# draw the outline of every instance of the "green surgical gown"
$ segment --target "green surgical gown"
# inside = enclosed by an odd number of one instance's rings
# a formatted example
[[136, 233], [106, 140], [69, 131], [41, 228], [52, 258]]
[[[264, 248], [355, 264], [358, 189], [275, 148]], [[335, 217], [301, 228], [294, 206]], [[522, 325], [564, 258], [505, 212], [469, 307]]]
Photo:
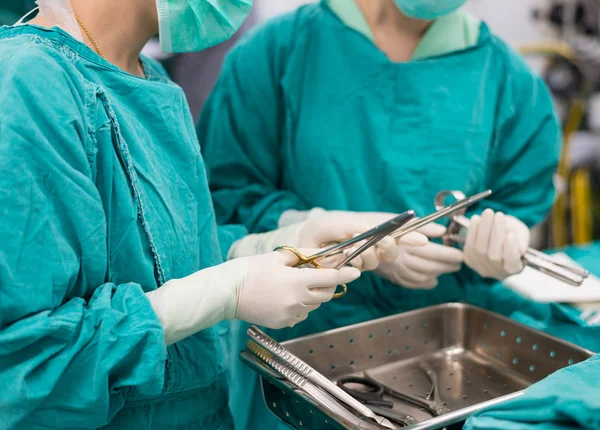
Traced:
[[600, 373], [600, 355], [596, 355], [585, 362], [562, 369], [540, 382], [528, 388], [523, 396], [509, 402], [489, 408], [468, 420], [464, 430], [568, 430], [585, 429], [596, 430], [600, 429], [600, 386], [598, 382]]
[[[227, 57], [221, 77], [201, 116], [198, 131], [209, 174], [211, 191], [219, 223], [242, 222], [254, 233], [275, 229], [282, 213], [290, 209], [305, 210], [317, 207], [333, 210], [401, 212], [412, 208], [421, 216], [434, 211], [433, 199], [440, 189], [459, 189], [470, 195], [491, 187], [495, 195], [472, 210], [479, 211], [487, 207], [516, 216], [530, 226], [541, 222], [554, 200], [552, 178], [559, 157], [560, 135], [549, 92], [541, 79], [533, 74], [522, 58], [482, 24], [478, 42], [472, 47], [443, 55], [402, 63], [392, 63], [367, 37], [344, 24], [323, 1], [269, 22], [249, 34]], [[369, 320], [428, 305], [467, 299], [476, 304], [487, 299], [488, 286], [467, 269], [458, 274], [441, 277], [438, 288], [430, 291], [404, 289], [369, 273], [351, 284], [345, 297], [320, 306], [306, 321], [292, 328], [271, 333], [280, 340]], [[248, 419], [248, 397], [245, 390], [232, 395], [232, 410], [241, 429]], [[245, 326], [234, 327], [242, 346]], [[260, 406], [260, 396], [254, 395], [253, 402]], [[236, 378], [245, 371], [239, 368]]]
[[60, 30], [25, 26], [0, 28], [0, 286], [0, 429], [89, 429], [105, 426], [111, 429], [225, 429], [233, 427], [227, 404], [226, 375], [228, 325], [223, 323], [166, 348], [161, 326], [144, 294], [173, 278], [179, 278], [222, 261], [219, 239], [231, 242], [237, 233], [232, 229], [217, 231], [204, 168], [192, 120], [182, 90], [167, 79], [159, 64], [143, 59], [147, 79], [132, 76], [115, 67]]
[[[559, 129], [547, 88], [518, 55], [483, 26], [476, 47], [438, 57], [404, 63], [393, 63], [363, 35], [345, 26], [323, 3], [307, 6], [263, 26], [243, 40], [227, 58], [222, 75], [203, 112], [198, 131], [208, 170], [218, 223], [243, 222], [253, 233], [275, 229], [281, 214], [286, 210], [318, 207], [333, 210], [401, 212], [410, 208], [422, 216], [434, 210], [433, 198], [440, 189], [459, 189], [469, 195], [491, 187], [495, 195], [474, 210], [489, 207], [515, 216], [531, 226], [543, 220], [553, 200], [552, 175], [556, 168], [560, 145]], [[416, 291], [396, 286], [370, 274], [353, 283], [346, 296], [316, 310], [306, 322], [279, 333], [282, 338], [328, 329], [426, 305], [462, 299], [469, 295], [471, 272], [444, 277], [433, 291]]]

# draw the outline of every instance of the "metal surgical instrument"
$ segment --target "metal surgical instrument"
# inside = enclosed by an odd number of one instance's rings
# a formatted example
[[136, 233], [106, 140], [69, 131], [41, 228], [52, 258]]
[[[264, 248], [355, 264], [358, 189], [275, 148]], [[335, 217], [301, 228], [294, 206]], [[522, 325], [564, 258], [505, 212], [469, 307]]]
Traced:
[[328, 393], [358, 413], [362, 416], [367, 417], [373, 420], [383, 427], [390, 429], [397, 428], [387, 418], [377, 415], [370, 409], [352, 397], [320, 373], [294, 355], [255, 326], [251, 326], [248, 330], [249, 337], [258, 345], [278, 359], [297, 374], [312, 384]]
[[439, 392], [440, 392], [439, 388], [438, 377], [434, 370], [426, 363], [421, 363], [420, 366], [423, 372], [425, 373], [431, 384], [430, 390], [425, 397], [410, 394], [387, 386], [381, 381], [376, 380], [370, 373], [369, 371], [365, 372], [365, 378], [385, 387], [386, 391], [391, 395], [407, 402], [408, 403], [424, 409], [431, 413], [434, 416], [439, 416], [450, 412], [441, 399]]
[[[374, 412], [404, 426], [408, 426], [417, 423], [416, 419], [410, 415], [401, 413], [393, 410], [394, 402], [383, 399], [384, 394], [391, 394], [389, 389], [385, 386], [371, 379], [359, 376], [342, 376], [337, 381], [337, 385], [343, 390], [362, 403], [366, 405]], [[357, 385], [366, 389], [360, 390], [352, 385]]]
[[[340, 243], [310, 256], [306, 256], [294, 247], [286, 246], [277, 247], [274, 251], [281, 250], [285, 250], [291, 252], [298, 258], [298, 262], [293, 267], [299, 267], [309, 265], [319, 269], [323, 268], [319, 260], [337, 255], [354, 246], [361, 242], [367, 241], [348, 255], [339, 263], [333, 269], [338, 269], [343, 267], [349, 263], [359, 255], [395, 231], [415, 217], [414, 211], [409, 210], [371, 229], [366, 232], [344, 242]], [[343, 284], [341, 286], [343, 290], [332, 297], [336, 298], [342, 297], [347, 292], [347, 286]]]
[[468, 207], [488, 197], [492, 194], [492, 190], [486, 190], [486, 191], [479, 193], [467, 198], [463, 193], [463, 198], [457, 200], [455, 203], [440, 208], [436, 207], [437, 211], [431, 214], [408, 223], [391, 234], [393, 238], [397, 239], [439, 219], [450, 216], [456, 213], [464, 213]]
[[[589, 275], [587, 270], [576, 267], [556, 261], [551, 257], [543, 253], [532, 248], [527, 248], [525, 255], [523, 257], [523, 263], [528, 266], [573, 286], [580, 286]], [[452, 246], [457, 243], [464, 243], [464, 237], [460, 235], [462, 229], [468, 229], [470, 221], [465, 215], [466, 208], [454, 212], [444, 240], [445, 245]], [[454, 205], [445, 206], [445, 201], [448, 196], [453, 196], [457, 201], [462, 201], [466, 196], [460, 191], [442, 191], [435, 196], [435, 205], [439, 212]]]

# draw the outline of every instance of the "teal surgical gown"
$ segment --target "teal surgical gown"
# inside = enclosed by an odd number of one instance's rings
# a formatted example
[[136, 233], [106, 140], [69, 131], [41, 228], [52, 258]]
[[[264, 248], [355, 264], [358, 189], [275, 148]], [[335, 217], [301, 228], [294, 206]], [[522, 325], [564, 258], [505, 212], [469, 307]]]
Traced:
[[144, 58], [145, 79], [124, 73], [60, 30], [23, 26], [0, 28], [0, 280], [0, 429], [89, 429], [105, 426], [111, 429], [225, 429], [233, 427], [227, 404], [226, 373], [228, 325], [217, 325], [166, 348], [160, 324], [144, 294], [173, 278], [179, 278], [222, 261], [219, 238], [224, 242], [234, 240], [236, 231], [217, 228], [193, 122], [181, 89], [169, 81], [159, 65]]
[[[225, 61], [223, 73], [202, 114], [198, 130], [209, 173], [211, 191], [219, 223], [242, 222], [254, 233], [275, 229], [282, 213], [288, 210], [307, 210], [317, 207], [333, 210], [401, 212], [412, 208], [421, 216], [434, 211], [433, 199], [440, 189], [459, 189], [470, 195], [491, 187], [494, 196], [472, 209], [477, 212], [487, 207], [516, 216], [530, 226], [541, 222], [553, 202], [552, 176], [559, 156], [560, 135], [549, 92], [541, 79], [533, 74], [522, 58], [482, 24], [474, 46], [443, 55], [402, 63], [392, 63], [366, 36], [344, 24], [325, 2], [310, 5], [267, 23], [243, 39]], [[271, 333], [280, 340], [377, 318], [428, 305], [460, 300], [487, 302], [488, 286], [467, 269], [458, 274], [441, 277], [438, 288], [430, 291], [405, 289], [368, 273], [350, 285], [346, 296], [322, 306], [296, 327]], [[249, 419], [247, 393], [241, 391], [232, 395], [232, 408], [241, 429]], [[235, 327], [241, 346], [245, 326]], [[259, 395], [254, 395], [254, 409], [259, 409], [262, 400]], [[236, 378], [245, 370], [237, 369]]]
[[600, 373], [600, 354], [582, 363], [561, 370], [527, 389], [524, 395], [512, 401], [492, 407], [480, 413], [468, 420], [464, 430], [553, 430], [600, 429], [600, 385], [598, 381]]
[[[433, 199], [440, 189], [459, 189], [469, 195], [491, 187], [494, 196], [473, 210], [487, 207], [516, 216], [530, 226], [542, 221], [553, 200], [552, 176], [557, 164], [560, 145], [559, 129], [548, 92], [542, 80], [533, 74], [522, 59], [483, 25], [478, 43], [472, 48], [438, 57], [404, 63], [393, 63], [365, 36], [345, 26], [323, 3], [302, 7], [296, 12], [270, 22], [247, 37], [229, 54], [221, 77], [201, 117], [198, 132], [208, 168], [212, 194], [219, 223], [242, 222], [254, 233], [275, 229], [282, 212], [292, 209], [305, 210], [317, 207], [334, 210], [400, 212], [413, 208], [421, 216], [434, 210]], [[280, 338], [315, 332], [436, 303], [462, 299], [479, 291], [470, 291], [472, 273], [465, 272], [442, 278], [438, 288], [428, 292], [400, 288], [370, 274], [353, 283], [346, 296], [316, 310], [306, 322], [278, 333]]]

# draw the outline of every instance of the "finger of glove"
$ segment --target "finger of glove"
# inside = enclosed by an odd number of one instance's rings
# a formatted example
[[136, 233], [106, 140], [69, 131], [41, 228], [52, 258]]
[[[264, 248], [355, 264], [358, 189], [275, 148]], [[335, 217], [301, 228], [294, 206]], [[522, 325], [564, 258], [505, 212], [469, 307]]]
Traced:
[[514, 233], [522, 256], [525, 254], [530, 242], [530, 236], [531, 234], [529, 228], [522, 222], [516, 218], [511, 216], [506, 216], [507, 231]]
[[421, 233], [429, 238], [440, 238], [446, 233], [447, 229], [445, 226], [435, 223], [430, 223], [418, 229], [417, 232]]
[[[353, 247], [346, 249], [342, 252], [323, 258], [319, 259], [318, 262], [323, 268], [333, 268], [337, 267], [351, 255], [357, 248], [365, 242], [361, 242], [361, 243]], [[364, 263], [362, 259], [362, 254], [356, 256], [350, 261], [346, 263], [346, 266], [352, 267], [357, 269], [361, 271], [363, 270]]]
[[335, 293], [337, 286], [332, 287], [322, 288], [313, 288], [308, 290], [306, 295], [302, 303], [307, 306], [312, 305], [319, 305], [330, 301]]
[[377, 266], [381, 262], [391, 262], [395, 261], [398, 256], [398, 247], [395, 240], [391, 236], [387, 236], [376, 244], [375, 249], [377, 261]]
[[494, 267], [490, 264], [488, 260], [484, 258], [477, 261], [477, 265], [471, 268], [480, 275], [485, 278], [497, 278], [498, 267]]
[[488, 265], [486, 256], [479, 254], [475, 246], [476, 240], [479, 232], [479, 228], [481, 220], [480, 216], [474, 215], [470, 220], [466, 241], [464, 247], [465, 264], [474, 271], [483, 277], [488, 277], [491, 270]]
[[415, 272], [420, 273], [429, 277], [437, 277], [442, 274], [449, 273], [453, 273], [459, 271], [463, 263], [453, 263], [428, 259], [415, 255], [408, 254], [403, 261], [403, 264], [409, 269]]
[[462, 251], [456, 248], [446, 246], [434, 243], [430, 243], [425, 246], [419, 247], [408, 248], [406, 253], [421, 257], [428, 260], [450, 263], [454, 265], [461, 264], [464, 260], [464, 255]]
[[296, 311], [297, 315], [300, 315], [307, 314], [319, 308], [322, 302], [317, 302], [319, 303], [307, 304], [302, 303], [300, 308]]
[[503, 262], [503, 258], [504, 242], [506, 238], [506, 218], [504, 214], [498, 211], [494, 216], [493, 224], [491, 229], [489, 245], [487, 255], [488, 258], [492, 267], [501, 267]]
[[303, 313], [298, 315], [290, 321], [289, 326], [289, 327], [293, 327], [297, 324], [302, 322], [308, 318], [308, 311], [307, 313]]
[[396, 242], [398, 245], [407, 246], [418, 247], [425, 246], [429, 242], [428, 237], [424, 234], [417, 232], [411, 232], [399, 238]]
[[418, 290], [427, 290], [434, 289], [438, 284], [438, 279], [436, 278], [432, 278], [422, 282], [415, 282], [409, 281], [403, 282], [402, 281], [401, 286], [409, 289]]
[[378, 267], [379, 263], [375, 247], [371, 247], [365, 251], [360, 255], [362, 259], [362, 267], [361, 271], [370, 271], [375, 269]]
[[298, 280], [305, 285], [308, 289], [317, 288], [330, 288], [342, 284], [350, 283], [360, 277], [361, 272], [358, 269], [349, 267], [345, 267], [339, 270], [333, 269], [293, 269], [302, 272], [297, 274]]
[[358, 215], [350, 214], [345, 215], [335, 216], [318, 221], [322, 223], [319, 225], [317, 235], [320, 243], [333, 242], [342, 242], [367, 231], [371, 228], [370, 224], [365, 220], [361, 219]]
[[463, 249], [465, 256], [465, 262], [472, 268], [477, 259], [476, 256], [475, 244], [479, 229], [480, 220], [480, 216], [474, 215], [470, 220], [469, 226]]
[[411, 285], [417, 287], [430, 283], [432, 278], [437, 278], [438, 274], [436, 273], [429, 273], [421, 271], [423, 267], [423, 262], [414, 260], [419, 260], [419, 257], [412, 256], [407, 254], [390, 272], [389, 277], [396, 283], [403, 285]]
[[354, 212], [357, 214], [364, 220], [372, 227], [374, 227], [391, 220], [400, 214], [389, 213], [383, 212]]
[[[318, 262], [322, 267], [327, 268], [333, 268], [339, 266], [346, 258], [350, 253], [344, 252], [335, 255], [329, 256], [325, 258], [318, 260]], [[357, 269], [361, 270], [362, 266], [362, 259], [358, 256], [352, 260], [348, 265]]]
[[[269, 253], [258, 256], [260, 258], [268, 259], [272, 259], [272, 263], [292, 267], [299, 262], [298, 258], [295, 254], [290, 251], [286, 250], [279, 250], [274, 252]], [[321, 250], [313, 248], [302, 248], [297, 250], [303, 255], [308, 257], [315, 254]]]
[[483, 211], [480, 220], [476, 239], [475, 240], [475, 249], [478, 254], [483, 256], [487, 255], [487, 252], [489, 248], [491, 232], [493, 226], [494, 218], [494, 213], [491, 209], [487, 209]]
[[522, 272], [524, 266], [522, 261], [522, 257], [518, 241], [513, 233], [509, 233], [507, 236], [504, 247], [504, 270], [506, 275], [510, 275]]
[[[364, 266], [370, 262], [366, 263], [364, 259], [366, 253], [366, 257], [369, 258], [369, 252], [373, 252], [373, 248], [371, 248], [356, 256], [351, 260], [347, 264], [348, 266], [356, 268], [361, 271], [369, 270]], [[363, 245], [365, 244], [365, 240], [359, 242], [353, 246], [344, 250], [342, 254], [345, 259], [351, 255]], [[335, 265], [328, 265], [325, 267], [335, 267]], [[359, 235], [360, 234], [354, 234], [353, 238]]]

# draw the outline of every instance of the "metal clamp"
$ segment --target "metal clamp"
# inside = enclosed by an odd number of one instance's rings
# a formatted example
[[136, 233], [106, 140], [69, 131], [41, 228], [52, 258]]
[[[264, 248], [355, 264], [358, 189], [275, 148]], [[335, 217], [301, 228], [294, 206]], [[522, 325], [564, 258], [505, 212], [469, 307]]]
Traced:
[[[523, 257], [523, 263], [532, 268], [566, 283], [573, 286], [580, 286], [589, 275], [587, 270], [562, 263], [543, 253], [532, 248], [527, 248]], [[444, 245], [453, 246], [458, 243], [464, 243], [464, 239], [461, 235], [462, 230], [469, 228], [470, 220], [465, 216], [466, 208], [454, 212], [451, 217], [451, 221], [448, 227], [447, 232], [443, 239]], [[453, 190], [451, 191], [442, 191], [437, 194], [434, 201], [435, 206], [438, 211], [446, 207], [445, 202], [447, 197], [450, 196], [457, 200], [462, 200], [466, 198], [465, 194], [460, 191]]]

